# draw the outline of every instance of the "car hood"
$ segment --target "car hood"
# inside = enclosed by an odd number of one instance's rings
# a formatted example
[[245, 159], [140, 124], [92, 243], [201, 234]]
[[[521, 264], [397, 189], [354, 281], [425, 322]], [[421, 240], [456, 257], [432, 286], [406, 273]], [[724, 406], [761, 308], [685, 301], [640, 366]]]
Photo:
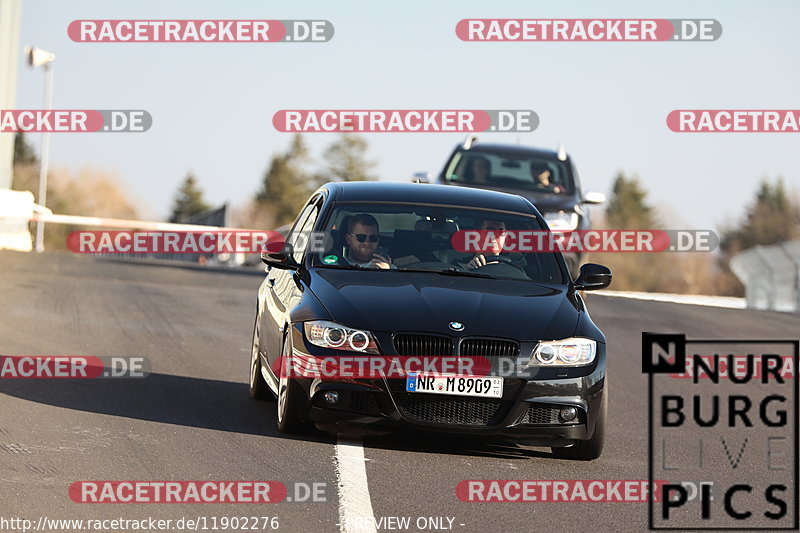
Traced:
[[568, 298], [568, 287], [525, 282], [394, 271], [374, 271], [314, 268], [310, 288], [335, 321], [347, 326], [385, 332], [405, 331], [455, 334], [448, 328], [451, 321], [461, 322], [466, 326], [458, 335], [502, 337], [524, 340], [557, 339], [572, 336], [582, 313]]

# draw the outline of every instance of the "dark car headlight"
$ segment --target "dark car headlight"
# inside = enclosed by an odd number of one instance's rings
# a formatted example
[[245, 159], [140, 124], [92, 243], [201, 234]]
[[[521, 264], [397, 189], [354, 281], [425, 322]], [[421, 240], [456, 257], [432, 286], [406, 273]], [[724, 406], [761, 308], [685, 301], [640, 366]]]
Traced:
[[306, 339], [312, 344], [325, 348], [371, 354], [380, 354], [373, 335], [368, 331], [351, 328], [329, 321], [311, 321], [303, 323]]
[[595, 359], [597, 348], [595, 340], [584, 338], [569, 338], [564, 340], [552, 341], [542, 341], [535, 347], [528, 362], [528, 366], [584, 366], [592, 363]]

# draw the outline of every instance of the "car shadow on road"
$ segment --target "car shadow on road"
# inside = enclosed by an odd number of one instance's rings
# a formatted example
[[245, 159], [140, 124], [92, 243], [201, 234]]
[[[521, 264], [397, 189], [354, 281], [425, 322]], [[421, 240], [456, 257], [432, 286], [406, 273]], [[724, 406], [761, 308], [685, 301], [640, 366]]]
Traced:
[[[4, 379], [1, 383], [0, 393], [42, 404], [93, 413], [206, 429], [287, 439], [320, 442], [333, 442], [334, 436], [324, 433], [314, 433], [306, 435], [288, 435], [278, 431], [276, 425], [276, 407], [274, 401], [257, 401], [250, 398], [247, 384], [242, 383], [156, 373], [152, 373], [143, 378], [104, 379]], [[491, 441], [460, 435], [443, 435], [395, 433], [386, 435], [363, 437], [364, 447], [420, 453], [446, 454], [514, 459], [527, 459], [539, 457], [553, 457], [549, 453], [505, 441]]]
[[397, 434], [364, 438], [364, 448], [370, 448], [441, 455], [442, 454], [522, 460], [536, 458], [554, 458], [551, 453], [509, 441], [495, 440], [459, 435], [435, 435], [423, 433], [415, 434]]
[[280, 433], [276, 426], [276, 405], [274, 401], [256, 401], [249, 396], [248, 385], [243, 383], [155, 373], [143, 378], [94, 379], [3, 379], [0, 383], [0, 393], [42, 404], [88, 412], [170, 424], [238, 433], [323, 442], [331, 442], [331, 437], [322, 434], [296, 437]]

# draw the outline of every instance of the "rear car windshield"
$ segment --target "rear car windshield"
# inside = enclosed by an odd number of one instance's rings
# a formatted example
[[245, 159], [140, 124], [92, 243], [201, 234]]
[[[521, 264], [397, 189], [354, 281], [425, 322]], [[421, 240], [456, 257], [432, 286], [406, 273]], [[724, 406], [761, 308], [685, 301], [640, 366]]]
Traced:
[[[391, 259], [393, 272], [405, 270], [477, 274], [483, 277], [561, 284], [566, 283], [556, 254], [548, 252], [512, 252], [499, 254], [497, 264], [475, 269], [468, 264], [477, 254], [460, 251], [453, 244], [459, 240], [456, 231], [482, 229], [488, 225], [493, 228], [504, 225], [507, 230], [545, 230], [536, 216], [453, 206], [422, 206], [415, 204], [364, 203], [360, 202], [347, 203], [339, 202], [332, 207], [323, 230], [325, 246], [313, 251], [315, 266], [337, 268], [360, 268], [367, 260], [363, 253], [364, 248]], [[356, 252], [350, 249], [351, 244], [356, 247], [358, 238], [368, 241], [367, 234], [377, 234], [378, 240]], [[378, 224], [378, 229], [355, 222], [371, 218]], [[352, 234], [348, 243], [347, 233]]]
[[523, 155], [504, 155], [472, 150], [460, 150], [453, 155], [445, 171], [445, 177], [447, 181], [495, 187], [527, 190], [555, 194], [569, 194], [573, 192], [573, 186], [566, 163], [562, 161]]

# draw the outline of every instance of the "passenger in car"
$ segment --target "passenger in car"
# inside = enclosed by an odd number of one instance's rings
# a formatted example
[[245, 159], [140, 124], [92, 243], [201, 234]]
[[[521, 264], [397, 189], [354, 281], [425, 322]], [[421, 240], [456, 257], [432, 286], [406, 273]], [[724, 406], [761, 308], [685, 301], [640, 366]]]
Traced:
[[478, 184], [483, 184], [488, 183], [488, 179], [491, 174], [491, 162], [486, 158], [481, 156], [477, 156], [470, 159], [465, 174], [466, 181]]
[[550, 182], [551, 172], [546, 165], [536, 161], [532, 161], [530, 165], [530, 172], [535, 184], [540, 188], [555, 193], [559, 193], [563, 192], [561, 187], [555, 184]]
[[380, 238], [378, 222], [371, 214], [358, 214], [350, 217], [345, 237], [346, 243], [344, 261], [348, 264], [368, 268], [388, 269], [393, 268], [392, 261], [388, 254], [383, 255], [378, 253], [379, 242]]

